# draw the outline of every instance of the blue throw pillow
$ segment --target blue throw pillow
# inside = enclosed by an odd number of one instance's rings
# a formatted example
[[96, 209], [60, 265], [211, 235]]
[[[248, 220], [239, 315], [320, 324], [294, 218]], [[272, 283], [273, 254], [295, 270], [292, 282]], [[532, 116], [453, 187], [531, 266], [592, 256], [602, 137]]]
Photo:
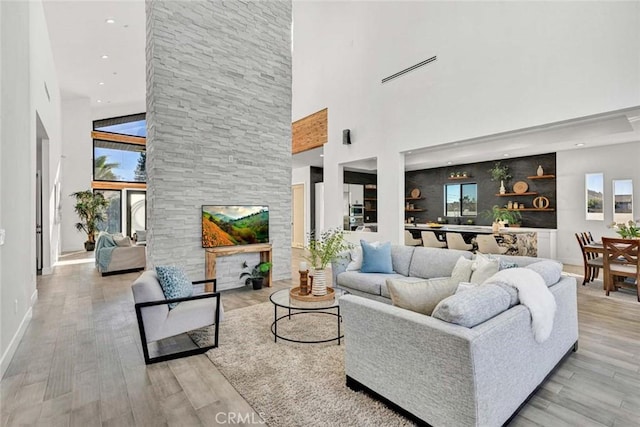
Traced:
[[361, 239], [361, 243], [363, 254], [362, 266], [360, 271], [364, 273], [394, 273], [392, 265], [391, 250], [391, 244], [388, 242], [375, 246]]
[[[185, 272], [181, 268], [173, 266], [157, 266], [156, 271], [160, 284], [166, 299], [171, 299], [189, 297], [193, 295], [193, 287]], [[168, 305], [171, 310], [180, 303], [169, 303]]]

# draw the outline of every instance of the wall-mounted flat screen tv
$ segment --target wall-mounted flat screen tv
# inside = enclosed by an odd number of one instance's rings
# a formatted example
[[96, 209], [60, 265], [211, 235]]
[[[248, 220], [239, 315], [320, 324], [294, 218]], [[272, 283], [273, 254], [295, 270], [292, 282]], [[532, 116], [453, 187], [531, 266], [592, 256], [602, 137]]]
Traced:
[[269, 206], [238, 206], [202, 205], [202, 248], [209, 248], [227, 246], [269, 243]]

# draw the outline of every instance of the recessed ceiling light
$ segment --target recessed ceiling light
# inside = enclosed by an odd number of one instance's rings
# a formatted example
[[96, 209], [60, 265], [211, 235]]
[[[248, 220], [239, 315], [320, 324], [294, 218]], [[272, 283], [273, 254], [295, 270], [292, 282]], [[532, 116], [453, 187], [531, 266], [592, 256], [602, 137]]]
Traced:
[[503, 157], [508, 157], [511, 155], [509, 153], [505, 153], [504, 152]]
[[320, 154], [320, 157], [324, 157], [324, 154]]
[[577, 147], [581, 147], [585, 145], [584, 143], [576, 143], [575, 146]]
[[407, 154], [412, 154], [412, 151], [408, 151]]
[[109, 18], [104, 21], [108, 24], [113, 24], [115, 23], [115, 19], [111, 18]]
[[97, 102], [98, 103], [102, 103], [102, 100], [98, 99]]
[[102, 85], [106, 84], [103, 82], [99, 82], [98, 85], [102, 86]]
[[108, 59], [108, 55], [105, 54], [101, 56], [101, 59]]
[[452, 165], [453, 162], [452, 161], [448, 161], [447, 164], [448, 165]]

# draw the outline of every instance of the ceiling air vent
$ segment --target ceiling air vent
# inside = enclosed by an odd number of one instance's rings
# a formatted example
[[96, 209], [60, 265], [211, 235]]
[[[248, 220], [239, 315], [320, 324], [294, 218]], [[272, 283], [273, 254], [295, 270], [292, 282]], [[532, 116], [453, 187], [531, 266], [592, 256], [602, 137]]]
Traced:
[[387, 77], [383, 78], [381, 81], [383, 84], [403, 75], [411, 71], [415, 70], [428, 64], [435, 61], [437, 59], [437, 55], [427, 59], [419, 63], [407, 68]]

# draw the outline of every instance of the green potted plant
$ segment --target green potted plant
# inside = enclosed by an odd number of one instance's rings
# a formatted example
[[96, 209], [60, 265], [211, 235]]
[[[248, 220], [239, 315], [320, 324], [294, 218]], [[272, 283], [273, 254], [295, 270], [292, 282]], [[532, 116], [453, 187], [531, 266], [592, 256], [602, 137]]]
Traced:
[[486, 217], [492, 218], [493, 222], [493, 231], [494, 233], [498, 232], [500, 227], [508, 224], [514, 226], [519, 226], [521, 219], [521, 214], [516, 210], [510, 210], [506, 208], [495, 205], [491, 209], [482, 213]]
[[492, 181], [501, 183], [500, 190], [500, 194], [505, 194], [506, 190], [504, 186], [504, 182], [506, 181], [508, 182], [512, 177], [509, 172], [509, 166], [501, 164], [501, 162], [499, 161], [494, 163], [494, 165], [489, 171]]
[[105, 212], [110, 202], [104, 198], [103, 194], [99, 193], [95, 193], [91, 190], [74, 192], [70, 196], [75, 198], [76, 202], [74, 209], [80, 221], [75, 224], [77, 231], [84, 231], [87, 235], [87, 241], [85, 241], [84, 246], [87, 251], [93, 251], [95, 247], [95, 236], [98, 231], [98, 226], [99, 222], [106, 221], [106, 216]]
[[353, 246], [344, 240], [344, 231], [339, 228], [334, 228], [326, 231], [317, 236], [314, 231], [309, 234], [309, 240], [306, 248], [308, 255], [304, 257], [311, 265], [314, 270], [312, 282], [312, 294], [316, 296], [327, 295], [326, 280], [326, 269], [329, 264], [336, 259], [340, 253], [349, 249]]
[[245, 278], [245, 285], [252, 284], [254, 290], [258, 290], [262, 288], [264, 283], [264, 279], [268, 274], [272, 266], [272, 262], [261, 262], [252, 268], [249, 267], [246, 261], [244, 261], [242, 267], [244, 270], [248, 270], [250, 271], [245, 271], [240, 274], [240, 279]]

